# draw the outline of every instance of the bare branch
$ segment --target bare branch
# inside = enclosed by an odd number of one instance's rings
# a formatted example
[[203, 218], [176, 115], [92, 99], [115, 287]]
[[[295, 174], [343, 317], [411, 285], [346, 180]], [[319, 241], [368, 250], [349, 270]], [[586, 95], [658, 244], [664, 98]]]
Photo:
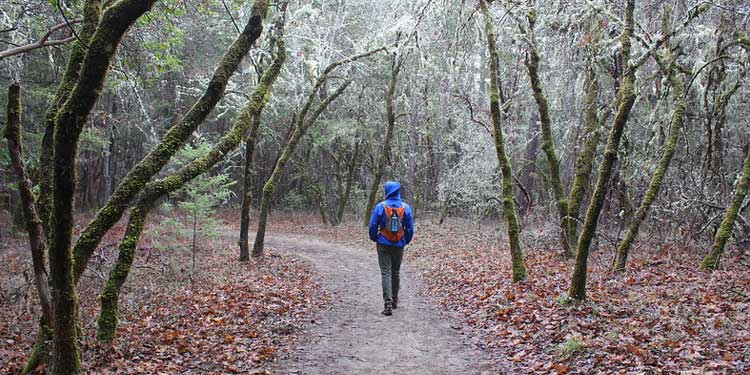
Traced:
[[[50, 37], [57, 31], [67, 27], [69, 25], [66, 21], [53, 26], [38, 40], [35, 42], [0, 51], [0, 59], [2, 59], [31, 51], [37, 49], [52, 46], [56, 46], [69, 43], [75, 40], [74, 36], [56, 40], [49, 40]], [[70, 24], [80, 23], [82, 20], [77, 19], [70, 21]]]

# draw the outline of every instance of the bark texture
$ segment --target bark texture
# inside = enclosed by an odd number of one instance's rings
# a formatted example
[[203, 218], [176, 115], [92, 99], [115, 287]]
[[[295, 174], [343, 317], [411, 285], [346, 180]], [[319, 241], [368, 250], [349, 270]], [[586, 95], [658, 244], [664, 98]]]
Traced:
[[536, 45], [534, 30], [536, 21], [536, 12], [533, 8], [527, 15], [528, 25], [529, 23], [528, 34], [530, 43], [530, 47], [528, 53], [528, 57], [526, 61], [527, 73], [534, 98], [538, 108], [541, 127], [542, 149], [546, 155], [549, 171], [549, 178], [557, 208], [560, 224], [560, 241], [563, 247], [563, 253], [566, 258], [571, 258], [573, 255], [569, 238], [565, 223], [568, 215], [567, 202], [560, 177], [559, 160], [555, 148], [551, 128], [551, 119], [549, 103], [544, 93], [539, 74], [540, 55]]
[[[73, 42], [67, 65], [62, 80], [58, 86], [54, 97], [45, 115], [45, 128], [39, 160], [39, 173], [38, 178], [39, 193], [36, 204], [44, 232], [44, 237], [48, 244], [51, 240], [51, 225], [53, 194], [54, 158], [54, 134], [57, 115], [60, 109], [68, 99], [72, 90], [79, 78], [81, 68], [86, 52], [86, 46], [90, 41], [95, 31], [101, 16], [100, 0], [89, 0], [84, 7], [84, 15], [82, 27], [78, 34], [78, 40]], [[23, 373], [29, 373], [39, 366], [48, 363], [50, 346], [47, 341], [51, 339], [52, 333], [48, 326], [40, 322], [34, 346], [24, 367]]]
[[700, 266], [702, 269], [713, 270], [719, 266], [719, 261], [728, 240], [731, 236], [734, 224], [739, 213], [740, 209], [750, 187], [750, 145], [745, 145], [745, 156], [740, 178], [738, 182], [733, 196], [727, 208], [723, 219], [715, 235], [714, 242], [708, 255], [703, 258]]
[[258, 140], [260, 125], [260, 117], [256, 116], [253, 120], [253, 124], [249, 134], [245, 141], [246, 148], [243, 172], [243, 193], [240, 214], [240, 231], [238, 244], [240, 251], [240, 260], [245, 261], [249, 260], [250, 251], [249, 250], [249, 239], [250, 209], [252, 202], [252, 192], [254, 184], [254, 172], [252, 168], [255, 148]]
[[126, 232], [118, 247], [118, 256], [106, 282], [100, 297], [101, 307], [97, 325], [97, 340], [103, 343], [109, 343], [115, 338], [117, 326], [119, 322], [118, 301], [121, 288], [127, 278], [135, 256], [135, 251], [143, 232], [144, 225], [150, 211], [161, 197], [177, 190], [193, 179], [206, 172], [220, 161], [231, 151], [238, 146], [249, 129], [257, 126], [260, 115], [270, 96], [271, 90], [286, 59], [285, 46], [279, 30], [276, 41], [277, 52], [273, 63], [263, 74], [250, 99], [240, 112], [230, 131], [222, 137], [207, 154], [194, 160], [173, 174], [147, 184], [139, 196], [135, 205], [131, 210]]
[[106, 233], [120, 218], [131, 202], [154, 175], [158, 173], [171, 158], [184, 144], [197, 127], [201, 124], [223, 96], [227, 83], [262, 31], [262, 26], [268, 7], [268, 0], [255, 0], [249, 20], [244, 29], [227, 51], [215, 71], [204, 93], [194, 104], [182, 120], [169, 129], [155, 149], [150, 152], [125, 176], [108, 201], [97, 213], [95, 217], [84, 229], [74, 248], [75, 260], [75, 281], [77, 282], [87, 265], [90, 257]]
[[499, 64], [493, 24], [491, 15], [486, 0], [480, 0], [480, 6], [484, 19], [487, 44], [490, 55], [490, 85], [489, 98], [490, 114], [493, 125], [495, 146], [502, 175], [502, 198], [503, 212], [507, 221], [512, 263], [512, 277], [515, 282], [525, 279], [526, 273], [520, 242], [520, 227], [512, 191], [513, 181], [511, 164], [505, 150], [504, 139], [502, 128], [502, 115], [500, 107], [500, 91], [498, 86]]
[[3, 136], [7, 139], [8, 149], [12, 167], [16, 173], [21, 199], [26, 229], [28, 235], [34, 276], [34, 280], [40, 302], [42, 317], [39, 324], [46, 326], [52, 321], [51, 304], [51, 299], [46, 276], [45, 261], [46, 243], [41, 221], [36, 211], [31, 182], [27, 175], [25, 166], [22, 157], [22, 107], [19, 84], [15, 83], [8, 88], [7, 121]]
[[660, 66], [662, 66], [669, 77], [675, 104], [671, 119], [670, 126], [666, 142], [663, 146], [661, 156], [640, 204], [629, 226], [623, 239], [618, 246], [614, 267], [615, 271], [624, 271], [629, 251], [638, 233], [641, 223], [646, 219], [652, 204], [657, 198], [673, 157], [678, 145], [679, 132], [684, 120], [687, 104], [687, 99], [683, 94], [683, 85], [675, 67], [675, 62], [671, 55], [671, 48], [668, 43], [666, 47], [667, 63], [663, 62], [661, 58], [657, 57]]
[[573, 245], [577, 240], [580, 208], [590, 180], [594, 164], [594, 158], [600, 139], [600, 130], [602, 122], [598, 119], [597, 107], [599, 92], [599, 85], [593, 65], [590, 65], [587, 69], [584, 85], [585, 92], [584, 135], [584, 142], [581, 154], [576, 158], [574, 174], [567, 200], [567, 206], [568, 212], [563, 223], [564, 227], [567, 231], [567, 238]]
[[628, 0], [625, 11], [625, 25], [620, 37], [622, 61], [625, 73], [617, 94], [618, 108], [608, 138], [602, 161], [599, 167], [599, 175], [587, 210], [580, 237], [578, 239], [575, 262], [568, 293], [569, 297], [579, 301], [586, 299], [587, 264], [590, 246], [597, 227], [598, 220], [604, 201], [617, 157], [620, 141], [636, 97], [634, 89], [635, 72], [630, 65], [631, 43], [634, 21], [633, 16], [635, 5], [635, 0]]
[[[54, 146], [53, 206], [51, 225], [51, 241], [49, 254], [50, 270], [50, 281], [53, 303], [53, 345], [51, 374], [77, 374], [81, 372], [80, 355], [77, 340], [77, 314], [78, 300], [73, 269], [73, 257], [71, 251], [74, 197], [76, 182], [75, 175], [78, 140], [91, 110], [100, 96], [111, 60], [123, 35], [138, 18], [150, 9], [155, 0], [146, 1], [122, 0], [109, 7], [103, 14], [87, 48], [78, 79], [67, 100], [59, 112], [55, 123]], [[95, 7], [101, 6], [96, 2]]]

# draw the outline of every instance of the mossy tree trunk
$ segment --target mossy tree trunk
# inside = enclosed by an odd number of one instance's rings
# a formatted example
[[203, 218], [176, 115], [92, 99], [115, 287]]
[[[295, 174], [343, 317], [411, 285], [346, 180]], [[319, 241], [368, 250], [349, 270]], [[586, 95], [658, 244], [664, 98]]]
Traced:
[[403, 59], [398, 56], [395, 51], [391, 56], [391, 73], [388, 87], [385, 94], [386, 114], [386, 131], [384, 136], [383, 143], [374, 176], [369, 189], [368, 198], [363, 215], [363, 225], [368, 226], [371, 212], [376, 203], [378, 191], [380, 191], [380, 185], [389, 161], [392, 139], [394, 135], [395, 119], [395, 108], [394, 97], [398, 75], [403, 63]]
[[386, 49], [382, 47], [367, 52], [337, 61], [328, 65], [318, 77], [315, 82], [310, 93], [293, 126], [287, 143], [277, 159], [271, 174], [264, 184], [262, 190], [257, 229], [252, 252], [253, 257], [262, 256], [263, 252], [265, 234], [272, 196], [279, 181], [284, 168], [301, 138], [310, 127], [314, 125], [317, 119], [332, 101], [342, 94], [352, 81], [348, 80], [335, 91], [321, 101], [313, 112], [308, 118], [308, 113], [315, 100], [319, 95], [319, 91], [328, 78], [330, 73], [340, 66], [368, 57]]
[[[678, 144], [679, 134], [685, 115], [687, 103], [687, 99], [683, 94], [683, 85], [675, 66], [675, 62], [671, 54], [671, 47], [668, 42], [665, 46], [666, 62], [662, 61], [661, 57], [655, 56], [657, 60], [669, 78], [675, 104], [670, 123], [670, 127], [666, 142], [663, 146], [660, 159], [650, 181], [640, 205], [627, 229], [625, 236], [618, 245], [614, 267], [616, 271], [624, 271], [629, 251], [638, 233], [640, 226], [647, 216], [651, 206], [658, 196], [664, 179], [667, 173]], [[667, 31], [667, 23], [665, 19], [663, 30]]]
[[360, 148], [360, 142], [356, 142], [351, 160], [346, 160], [347, 171], [346, 180], [344, 184], [344, 192], [339, 198], [339, 204], [336, 211], [336, 226], [342, 222], [344, 214], [351, 192], [354, 180], [354, 174], [357, 167]]
[[68, 99], [58, 113], [55, 124], [54, 141], [54, 160], [53, 199], [49, 258], [50, 266], [50, 281], [53, 311], [53, 346], [51, 371], [52, 375], [63, 374], [77, 374], [81, 372], [80, 355], [77, 339], [77, 324], [78, 298], [75, 286], [73, 256], [71, 250], [73, 222], [73, 211], [76, 180], [75, 175], [78, 140], [92, 108], [100, 96], [110, 63], [122, 37], [132, 24], [142, 15], [150, 9], [155, 0], [147, 1], [123, 0], [112, 5], [104, 12], [87, 48], [78, 79]]
[[40, 301], [41, 315], [39, 319], [36, 340], [29, 359], [22, 370], [23, 374], [30, 373], [48, 361], [48, 342], [51, 337], [50, 324], [53, 320], [52, 315], [51, 299], [45, 267], [46, 240], [41, 220], [36, 211], [31, 182], [27, 175], [22, 156], [22, 142], [21, 135], [22, 131], [20, 85], [13, 84], [9, 87], [8, 94], [7, 123], [4, 132], [4, 136], [7, 140], [11, 164], [17, 176], [26, 230], [28, 232], [35, 286]]
[[534, 30], [536, 21], [536, 12], [533, 8], [527, 13], [528, 27], [527, 32], [530, 44], [527, 59], [525, 63], [534, 98], [538, 108], [541, 127], [542, 149], [546, 156], [548, 162], [550, 182], [553, 192], [553, 196], [556, 202], [560, 225], [560, 241], [563, 247], [563, 253], [566, 258], [572, 258], [571, 244], [566, 226], [568, 211], [566, 198], [560, 177], [559, 160], [556, 153], [551, 128], [551, 118], [549, 104], [543, 89], [539, 74], [540, 55], [536, 43]]
[[[265, 234], [271, 202], [276, 186], [280, 180], [282, 172], [289, 160], [302, 137], [310, 127], [316, 123], [318, 118], [331, 102], [341, 95], [351, 83], [349, 79], [320, 103], [312, 114], [308, 118], [306, 114], [314, 97], [314, 94], [308, 97], [308, 101], [298, 117], [292, 133], [287, 143], [281, 153], [275, 164], [271, 174], [263, 185], [259, 215], [258, 224], [252, 252], [252, 257], [258, 257], [263, 254]], [[316, 85], [313, 91], [317, 91], [320, 85]]]
[[70, 54], [64, 74], [53, 99], [49, 106], [45, 115], [45, 129], [42, 140], [42, 152], [40, 152], [37, 182], [39, 189], [39, 195], [37, 201], [38, 212], [47, 238], [49, 238], [52, 206], [53, 161], [54, 137], [55, 123], [58, 112], [68, 98], [75, 84], [79, 78], [80, 71], [86, 52], [86, 48], [95, 30], [101, 16], [100, 1], [87, 1], [85, 8], [83, 23], [77, 38], [71, 46]]
[[490, 80], [489, 103], [496, 151], [502, 175], [502, 198], [503, 212], [507, 221], [512, 263], [512, 277], [514, 282], [525, 280], [526, 272], [520, 242], [520, 227], [512, 192], [513, 180], [511, 163], [505, 150], [504, 139], [502, 128], [503, 114], [501, 113], [500, 102], [501, 95], [499, 87], [499, 61], [492, 18], [486, 0], [480, 0], [480, 6], [484, 19], [488, 50], [490, 55]]
[[193, 179], [206, 172], [220, 161], [231, 151], [239, 145], [246, 133], [256, 131], [261, 113], [270, 96], [272, 87], [286, 59], [285, 46], [282, 37], [283, 24], [281, 20], [276, 27], [275, 43], [277, 50], [273, 63], [263, 74], [250, 99], [240, 112], [232, 127], [207, 154], [194, 160], [173, 174], [147, 184], [139, 196], [135, 205], [131, 210], [126, 232], [118, 247], [118, 257], [113, 266], [100, 296], [101, 308], [97, 323], [97, 340], [103, 343], [109, 343], [115, 338], [118, 321], [118, 303], [120, 291], [129, 274], [135, 255], [135, 251], [143, 232], [145, 222], [150, 211], [161, 197], [177, 190]]
[[[68, 99], [78, 79], [86, 52], [86, 47], [95, 31], [101, 16], [100, 1], [88, 0], [85, 5], [82, 26], [78, 33], [78, 37], [71, 46], [71, 51], [62, 80], [58, 86], [54, 97], [45, 114], [45, 130], [43, 135], [39, 163], [37, 181], [39, 192], [36, 204], [47, 244], [51, 239], [51, 224], [53, 197], [54, 155], [54, 134], [57, 115], [60, 109]], [[52, 333], [49, 327], [50, 321], [44, 323], [40, 321], [34, 346], [22, 371], [25, 374], [48, 362]]]
[[602, 114], [601, 120], [598, 115], [599, 84], [595, 69], [596, 59], [599, 49], [600, 26], [595, 26], [590, 40], [589, 53], [589, 58], [584, 81], [584, 122], [583, 147], [575, 162], [574, 173], [567, 199], [567, 206], [568, 212], [562, 225], [567, 232], [567, 238], [572, 247], [577, 243], [580, 208], [585, 194], [588, 188], [594, 164], [594, 157], [600, 140], [602, 124], [607, 119], [608, 113]]
[[733, 196], [727, 208], [723, 219], [715, 235], [714, 242], [708, 255], [703, 258], [700, 266], [702, 269], [713, 270], [718, 267], [720, 258], [728, 240], [731, 236], [733, 227], [742, 204], [750, 187], [750, 144], [747, 144], [744, 151], [745, 155], [742, 171]]
[[[532, 111], [529, 114], [525, 152], [524, 165], [520, 170], [519, 174], [521, 175], [519, 179], [521, 183], [517, 186], [522, 186], [527, 192], [534, 191], [536, 181], [539, 179], [535, 172], [537, 157], [539, 150], [539, 120], [538, 111]], [[532, 194], [522, 194], [518, 198], [518, 202], [524, 202], [519, 206], [521, 217], [531, 212], [534, 206], [534, 202]]]
[[608, 138], [602, 161], [599, 167], [599, 173], [591, 199], [586, 212], [581, 234], [578, 239], [575, 262], [568, 293], [570, 297], [576, 300], [585, 300], [586, 296], [587, 261], [592, 240], [596, 230], [598, 220], [617, 157], [620, 141], [636, 97], [634, 86], [635, 74], [630, 64], [631, 48], [631, 40], [634, 22], [633, 16], [635, 5], [635, 0], [628, 0], [625, 9], [625, 25], [620, 37], [622, 62], [625, 72], [617, 94], [616, 102], [619, 104], [616, 113]]
[[574, 174], [567, 200], [568, 204], [568, 212], [564, 225], [567, 231], [567, 237], [572, 243], [576, 243], [578, 235], [578, 224], [580, 220], [579, 215], [584, 196], [588, 187], [594, 164], [594, 158], [600, 139], [600, 131], [601, 125], [606, 117], [603, 116], [601, 122], [597, 115], [597, 107], [599, 88], [598, 82], [593, 66], [588, 66], [584, 84], [585, 88], [584, 142], [581, 154], [576, 158]]
[[11, 161], [11, 165], [17, 176], [26, 230], [29, 237], [29, 241], [35, 285], [40, 302], [42, 317], [40, 321], [42, 325], [47, 325], [52, 321], [51, 298], [47, 282], [45, 260], [46, 244], [42, 222], [36, 211], [31, 182], [26, 173], [26, 169], [22, 157], [22, 140], [21, 136], [22, 130], [22, 110], [19, 84], [15, 83], [9, 87], [8, 92], [7, 121], [4, 132], [4, 136], [7, 140], [8, 149]]
[[34, 345], [21, 371], [21, 374], [28, 374], [35, 373], [37, 368], [44, 368], [44, 366], [50, 362], [50, 356], [52, 335], [52, 331], [49, 325], [40, 319], [37, 326], [37, 330]]
[[[742, 70], [739, 77], [733, 84], [726, 81], [729, 76], [724, 59], [719, 59], [709, 68], [706, 77], [706, 81], [703, 92], [703, 107], [705, 112], [704, 123], [706, 134], [706, 151], [704, 173], [704, 178], [712, 180], [714, 176], [722, 176], [724, 150], [723, 141], [723, 130], [726, 124], [728, 107], [733, 96], [742, 84], [746, 70]], [[715, 32], [717, 37], [713, 55], [706, 58], [719, 58], [727, 55], [727, 49], [735, 44], [733, 40], [728, 40], [731, 34], [728, 18], [722, 17]], [[718, 187], [719, 183], [715, 183], [713, 187]]]
[[243, 171], [243, 192], [240, 213], [240, 231], [238, 244], [240, 251], [239, 260], [244, 261], [249, 260], [250, 251], [249, 250], [248, 236], [250, 220], [250, 209], [252, 201], [252, 192], [254, 184], [254, 172], [252, 167], [255, 148], [258, 139], [260, 126], [260, 117], [256, 116], [253, 120], [253, 124], [249, 134], [245, 141], [245, 157]]
[[193, 132], [205, 119], [223, 96], [227, 83], [262, 31], [262, 25], [268, 9], [268, 0], [255, 0], [250, 17], [245, 27], [226, 52], [216, 69], [205, 91], [182, 119], [168, 130], [154, 150], [150, 152], [130, 170], [117, 187], [108, 201], [97, 213], [93, 220], [85, 227], [74, 248], [75, 260], [75, 281], [79, 279], [86, 267], [89, 259], [105, 234], [120, 218], [130, 203], [154, 175], [158, 173], [177, 151], [182, 147]]

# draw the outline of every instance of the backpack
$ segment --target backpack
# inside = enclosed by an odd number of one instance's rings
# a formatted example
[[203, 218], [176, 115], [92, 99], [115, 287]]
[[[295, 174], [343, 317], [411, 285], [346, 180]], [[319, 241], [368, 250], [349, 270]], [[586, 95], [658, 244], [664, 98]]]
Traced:
[[385, 225], [380, 227], [380, 234], [391, 242], [398, 242], [403, 238], [404, 232], [402, 223], [405, 212], [405, 207], [403, 204], [399, 207], [390, 207], [384, 204], [383, 205], [385, 221]]

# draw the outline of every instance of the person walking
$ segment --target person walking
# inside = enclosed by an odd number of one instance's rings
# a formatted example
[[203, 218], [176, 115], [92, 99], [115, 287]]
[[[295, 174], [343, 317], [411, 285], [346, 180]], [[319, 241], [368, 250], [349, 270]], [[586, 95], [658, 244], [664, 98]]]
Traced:
[[384, 184], [385, 200], [379, 203], [373, 208], [368, 226], [369, 238], [376, 243], [376, 248], [378, 256], [378, 261], [381, 273], [384, 307], [382, 314], [388, 316], [392, 315], [392, 309], [396, 309], [398, 305], [399, 284], [400, 280], [399, 275], [404, 247], [410, 243], [414, 233], [412, 212], [410, 206], [401, 199], [400, 192], [401, 186], [399, 182], [389, 181]]

